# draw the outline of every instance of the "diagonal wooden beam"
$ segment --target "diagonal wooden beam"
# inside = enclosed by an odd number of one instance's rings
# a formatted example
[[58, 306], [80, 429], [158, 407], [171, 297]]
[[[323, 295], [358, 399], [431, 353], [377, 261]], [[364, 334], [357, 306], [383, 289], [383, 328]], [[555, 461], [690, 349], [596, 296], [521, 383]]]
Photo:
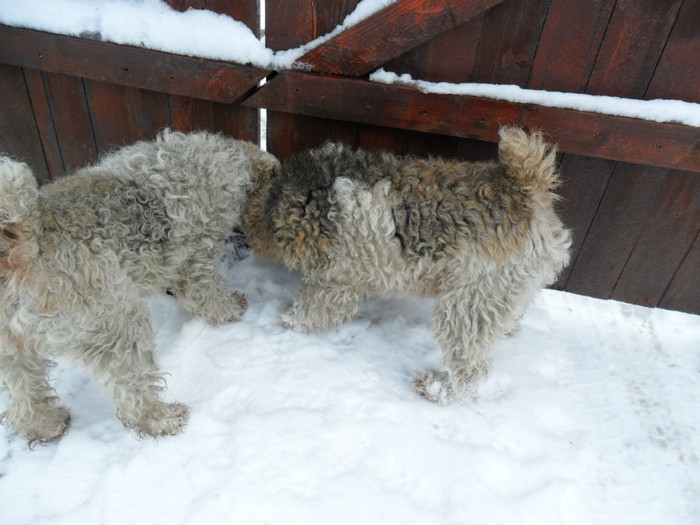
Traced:
[[674, 123], [663, 123], [575, 110], [540, 106], [479, 97], [424, 93], [412, 87], [379, 84], [362, 79], [343, 78], [283, 71], [242, 103], [247, 106], [260, 107], [278, 111], [380, 126], [386, 126], [495, 142], [500, 125], [513, 125], [545, 131], [550, 141], [558, 143], [560, 151], [625, 162], [700, 172], [700, 128]]
[[269, 72], [262, 69], [219, 61], [192, 57], [93, 40], [0, 25], [0, 63], [97, 80], [127, 86], [225, 103], [237, 102], [253, 89]]
[[376, 69], [388, 61], [431, 39], [465, 21], [502, 2], [504, 0], [399, 0], [384, 9], [306, 53], [296, 61], [295, 68], [345, 76], [362, 76]]

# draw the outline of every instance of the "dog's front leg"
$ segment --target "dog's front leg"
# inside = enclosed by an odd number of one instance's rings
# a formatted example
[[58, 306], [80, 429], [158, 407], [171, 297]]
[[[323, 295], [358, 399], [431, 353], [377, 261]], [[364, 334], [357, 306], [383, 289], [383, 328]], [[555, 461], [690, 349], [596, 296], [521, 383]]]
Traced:
[[213, 325], [219, 325], [241, 320], [248, 306], [248, 300], [243, 293], [228, 290], [226, 281], [219, 272], [218, 266], [219, 256], [211, 253], [206, 248], [202, 248], [201, 252], [194, 255], [184, 264], [180, 271], [179, 281], [174, 284], [173, 291], [178, 301], [191, 315], [204, 318]]
[[330, 328], [339, 325], [356, 314], [359, 306], [360, 295], [356, 287], [329, 281], [315, 281], [305, 280], [300, 289], [295, 296], [293, 303], [280, 309], [280, 318], [283, 324], [289, 328], [306, 333], [310, 333]]
[[53, 363], [39, 355], [31, 342], [20, 336], [16, 336], [4, 331], [0, 337], [0, 391], [5, 390], [9, 395], [7, 410], [0, 416], [0, 420], [12, 428], [28, 440], [30, 449], [37, 443], [45, 443], [59, 438], [66, 434], [70, 426], [70, 415], [67, 409], [61, 405], [48, 381], [48, 370]]
[[166, 403], [160, 399], [159, 394], [165, 387], [165, 381], [154, 363], [155, 340], [152, 328], [150, 311], [145, 300], [137, 299], [134, 304], [118, 306], [110, 315], [100, 315], [99, 319], [94, 319], [95, 327], [93, 334], [99, 334], [99, 340], [86, 342], [80, 357], [82, 362], [113, 391], [117, 414], [126, 428], [133, 429], [139, 437], [148, 436], [174, 435], [182, 431], [188, 419], [188, 407], [179, 403]]

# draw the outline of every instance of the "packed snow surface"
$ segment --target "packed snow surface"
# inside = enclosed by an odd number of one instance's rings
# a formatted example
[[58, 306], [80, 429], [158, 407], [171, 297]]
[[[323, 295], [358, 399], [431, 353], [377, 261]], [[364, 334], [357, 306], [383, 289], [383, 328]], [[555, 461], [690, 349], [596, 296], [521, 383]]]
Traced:
[[492, 374], [480, 389], [480, 398], [446, 408], [429, 403], [410, 390], [412, 371], [441, 361], [430, 331], [431, 300], [368, 300], [356, 319], [328, 332], [307, 336], [283, 328], [276, 311], [299, 287], [298, 276], [253, 255], [238, 261], [231, 250], [220, 266], [235, 288], [247, 292], [251, 306], [241, 322], [217, 328], [188, 316], [170, 296], [157, 297], [151, 302], [162, 370], [169, 372], [166, 399], [188, 403], [192, 418], [183, 434], [156, 440], [136, 440], [117, 420], [109, 397], [87, 374], [62, 362], [54, 369], [55, 389], [72, 412], [72, 429], [61, 441], [29, 450], [22, 439], [0, 426], [0, 523], [4, 525], [185, 524], [397, 524], [630, 524], [696, 524], [700, 522], [700, 317], [548, 290], [541, 293], [527, 311], [519, 331], [495, 346]]

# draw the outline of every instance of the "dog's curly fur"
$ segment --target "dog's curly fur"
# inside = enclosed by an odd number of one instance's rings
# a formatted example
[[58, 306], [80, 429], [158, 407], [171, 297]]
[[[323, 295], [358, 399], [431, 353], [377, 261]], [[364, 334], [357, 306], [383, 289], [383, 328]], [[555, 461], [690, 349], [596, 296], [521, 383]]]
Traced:
[[165, 383], [152, 358], [155, 345], [147, 297], [170, 290], [187, 311], [216, 325], [241, 319], [248, 302], [241, 293], [228, 291], [218, 269], [222, 248], [232, 229], [238, 226], [245, 198], [255, 179], [268, 176], [264, 172], [279, 169], [277, 160], [250, 143], [204, 132], [187, 134], [165, 131], [154, 141], [137, 143], [107, 156], [96, 164], [39, 189], [28, 165], [0, 156], [0, 387], [10, 395], [2, 420], [33, 444], [59, 438], [69, 429], [69, 411], [61, 405], [49, 383], [48, 372], [53, 356], [63, 355], [85, 366], [112, 391], [119, 419], [139, 436], [180, 433], [188, 418], [188, 407], [178, 403], [165, 403], [158, 397]]
[[356, 313], [361, 297], [372, 294], [434, 297], [433, 330], [449, 371], [428, 370], [415, 373], [414, 388], [424, 397], [443, 404], [473, 394], [475, 384], [490, 368], [490, 351], [496, 339], [514, 329], [536, 291], [553, 282], [569, 258], [570, 235], [555, 214], [553, 188], [557, 187], [556, 148], [548, 148], [539, 132], [529, 135], [516, 127], [500, 129], [499, 162], [472, 163], [396, 156], [386, 153], [355, 151], [342, 144], [329, 143], [293, 157], [278, 176], [258, 180], [243, 210], [242, 227], [254, 251], [302, 272], [304, 281], [292, 304], [281, 313], [284, 324], [306, 333], [335, 326]]

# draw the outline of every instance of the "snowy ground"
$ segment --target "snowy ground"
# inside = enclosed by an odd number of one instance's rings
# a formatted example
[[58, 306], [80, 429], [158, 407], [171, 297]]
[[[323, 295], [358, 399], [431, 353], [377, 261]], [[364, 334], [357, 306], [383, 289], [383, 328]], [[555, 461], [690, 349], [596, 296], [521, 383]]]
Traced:
[[55, 370], [57, 391], [72, 411], [73, 426], [64, 440], [31, 451], [4, 427], [0, 427], [0, 524], [42, 524], [349, 524], [697, 524], [700, 520], [700, 317], [586, 298], [556, 291], [543, 291], [526, 314], [521, 331], [496, 346], [492, 373], [476, 401], [445, 408], [429, 404], [410, 390], [410, 375], [414, 369], [439, 362], [439, 353], [430, 335], [430, 301], [376, 300], [365, 303], [358, 318], [327, 333], [307, 337], [284, 329], [277, 320], [276, 307], [293, 296], [299, 277], [253, 255], [237, 263], [230, 255], [221, 266], [236, 288], [246, 290], [251, 305], [242, 322], [217, 329], [187, 316], [169, 296], [152, 301], [162, 368], [170, 373], [167, 397], [189, 403], [193, 414], [184, 434], [157, 440], [137, 440], [123, 429], [113, 413], [109, 397], [82, 371], [60, 365]]

